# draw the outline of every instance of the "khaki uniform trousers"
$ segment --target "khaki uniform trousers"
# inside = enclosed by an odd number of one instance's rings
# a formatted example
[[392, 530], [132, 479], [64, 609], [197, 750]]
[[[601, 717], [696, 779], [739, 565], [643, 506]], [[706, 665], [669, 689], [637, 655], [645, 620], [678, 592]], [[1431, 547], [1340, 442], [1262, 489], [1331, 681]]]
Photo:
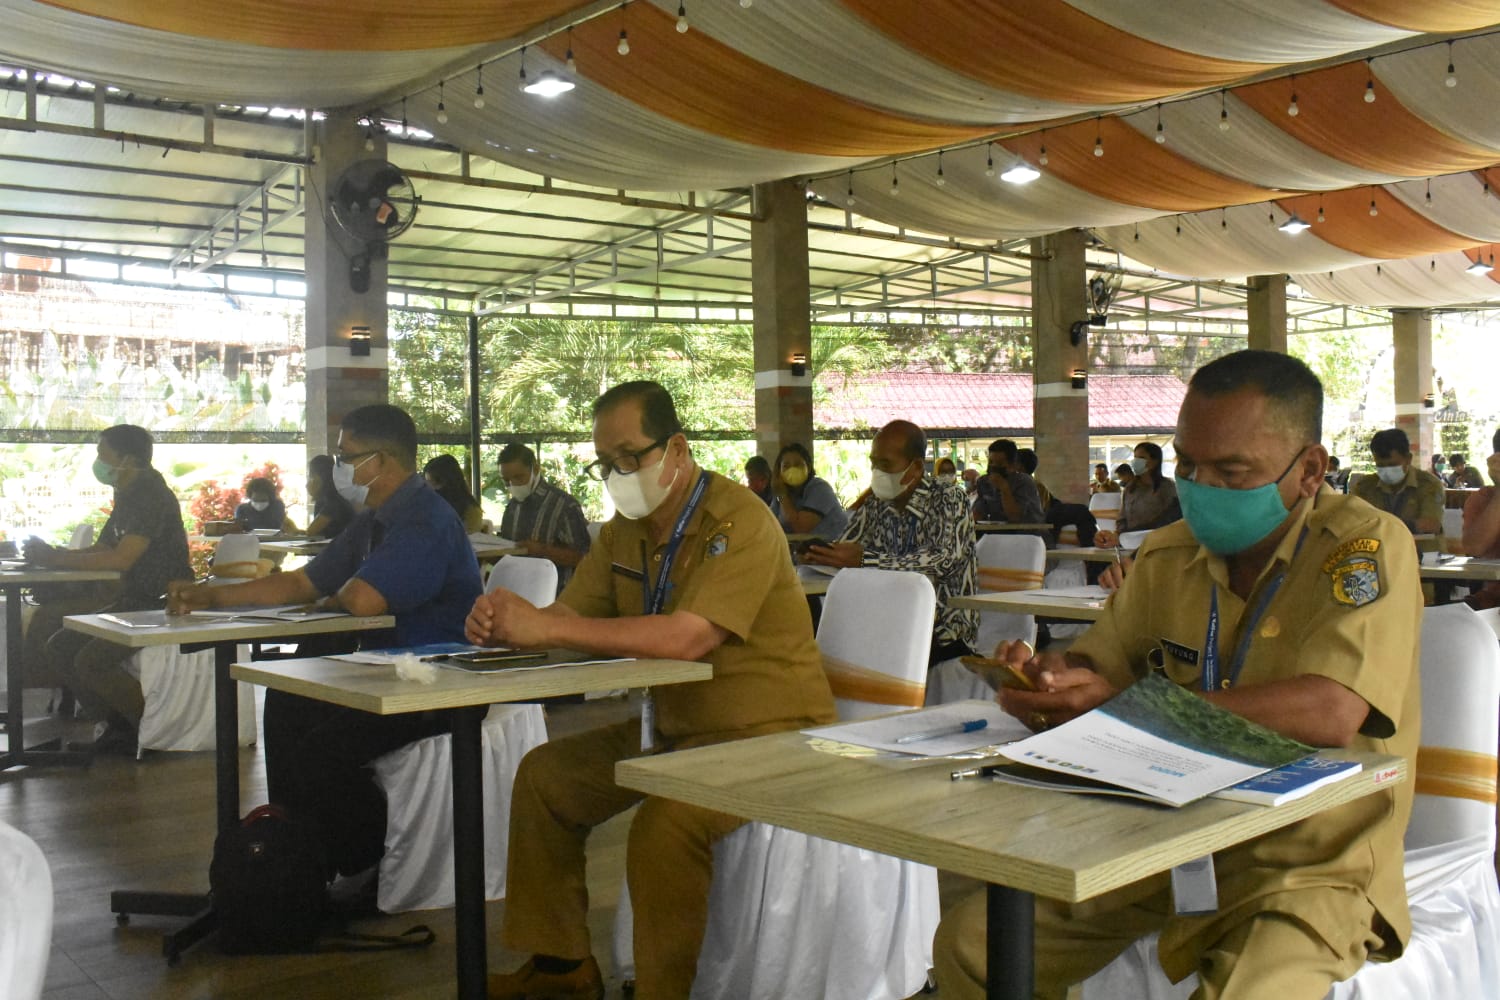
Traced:
[[640, 722], [632, 721], [542, 744], [527, 754], [517, 770], [511, 803], [507, 895], [502, 932], [504, 943], [514, 950], [578, 960], [590, 956], [584, 844], [592, 828], [640, 801], [627, 839], [626, 873], [633, 907], [637, 1000], [684, 1000], [689, 996], [706, 923], [714, 843], [744, 823], [743, 819], [621, 788], [614, 783], [615, 762], [640, 756]]
[[[1341, 955], [1313, 930], [1289, 914], [1263, 911], [1231, 927], [1198, 956], [1199, 983], [1192, 1000], [1323, 1000], [1333, 983], [1351, 977], [1381, 940], [1373, 931], [1354, 932]], [[1146, 881], [1163, 887], [1142, 896], [1143, 883], [1077, 905], [1038, 898], [1035, 910], [1036, 997], [1040, 1000], [1062, 1000], [1070, 995], [1070, 988], [1097, 972], [1138, 939], [1162, 927], [1173, 906], [1166, 875]], [[944, 998], [980, 1000], [985, 996], [986, 962], [986, 893], [980, 892], [961, 902], [943, 917], [934, 945], [937, 982]], [[1362, 896], [1346, 890], [1328, 889], [1350, 895], [1351, 928], [1369, 928], [1375, 911]], [[1120, 905], [1109, 905], [1115, 897], [1124, 897]]]

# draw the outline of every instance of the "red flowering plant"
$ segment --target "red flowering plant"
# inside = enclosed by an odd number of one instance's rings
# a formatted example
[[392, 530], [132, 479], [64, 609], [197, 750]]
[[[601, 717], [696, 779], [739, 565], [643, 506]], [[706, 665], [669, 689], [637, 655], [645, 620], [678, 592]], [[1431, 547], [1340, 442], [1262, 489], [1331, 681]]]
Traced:
[[[205, 523], [211, 521], [228, 521], [233, 520], [235, 510], [242, 501], [242, 490], [233, 488], [221, 488], [216, 480], [208, 480], [199, 485], [197, 493], [189, 503], [189, 512], [194, 521], [196, 534], [203, 535]], [[213, 543], [193, 542], [190, 546], [190, 560], [195, 576], [201, 577], [208, 574], [215, 549]]]

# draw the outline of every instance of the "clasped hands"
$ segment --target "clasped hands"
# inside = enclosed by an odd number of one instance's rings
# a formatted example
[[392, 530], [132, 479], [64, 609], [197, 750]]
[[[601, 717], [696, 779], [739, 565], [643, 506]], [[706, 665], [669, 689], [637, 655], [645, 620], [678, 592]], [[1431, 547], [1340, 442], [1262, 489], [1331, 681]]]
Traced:
[[1115, 687], [1098, 673], [1063, 654], [1050, 652], [1037, 654], [1028, 642], [1020, 640], [1000, 642], [993, 658], [1018, 667], [1036, 688], [1030, 691], [1002, 686], [995, 699], [1005, 711], [1035, 731], [1047, 729], [1068, 721], [1093, 709], [1117, 693]]
[[509, 590], [499, 588], [477, 598], [465, 622], [465, 636], [472, 644], [483, 646], [505, 646], [528, 649], [541, 648], [551, 644], [547, 632], [548, 616], [529, 602]]

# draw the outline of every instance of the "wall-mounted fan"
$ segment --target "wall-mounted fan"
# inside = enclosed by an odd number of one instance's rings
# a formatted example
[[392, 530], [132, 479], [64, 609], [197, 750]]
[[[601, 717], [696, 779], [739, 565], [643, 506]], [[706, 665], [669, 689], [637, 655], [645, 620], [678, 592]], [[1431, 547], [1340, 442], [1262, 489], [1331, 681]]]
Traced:
[[386, 160], [368, 159], [352, 163], [333, 184], [329, 204], [329, 213], [333, 221], [347, 234], [361, 244], [361, 250], [351, 257], [350, 283], [355, 292], [362, 293], [368, 290], [370, 281], [369, 262], [387, 255], [387, 243], [411, 227], [417, 215], [419, 199], [409, 178]]

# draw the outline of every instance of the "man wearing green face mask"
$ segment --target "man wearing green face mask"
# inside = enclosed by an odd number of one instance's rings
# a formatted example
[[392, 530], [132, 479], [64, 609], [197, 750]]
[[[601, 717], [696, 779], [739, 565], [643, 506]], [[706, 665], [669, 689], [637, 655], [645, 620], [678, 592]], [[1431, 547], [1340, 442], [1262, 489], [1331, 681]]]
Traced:
[[[1404, 526], [1394, 516], [1328, 489], [1321, 434], [1322, 386], [1301, 361], [1273, 352], [1243, 351], [1215, 361], [1195, 374], [1181, 408], [1174, 444], [1183, 521], [1153, 531], [1100, 620], [1065, 653], [1034, 654], [1020, 643], [1003, 643], [996, 656], [1023, 667], [1038, 691], [1000, 691], [1001, 706], [1034, 728], [1046, 728], [1087, 712], [1153, 669], [1224, 708], [1312, 745], [1415, 756], [1420, 736], [1416, 644], [1422, 606], [1415, 549]], [[1401, 846], [1414, 792], [1409, 781], [1213, 855], [1219, 908], [1206, 916], [1176, 914], [1167, 874], [1077, 905], [1036, 902], [1036, 996], [1060, 997], [1143, 935], [1160, 929], [1160, 965], [1173, 981], [1198, 973], [1197, 998], [1322, 997], [1372, 956], [1397, 957], [1410, 935]], [[938, 978], [946, 998], [984, 995], [984, 898], [955, 907], [942, 921], [935, 948]]]
[[118, 589], [42, 603], [27, 633], [23, 656], [28, 686], [68, 686], [89, 714], [104, 722], [91, 749], [135, 754], [136, 730], [145, 706], [139, 682], [122, 667], [133, 652], [129, 648], [62, 629], [62, 616], [107, 610], [144, 610], [164, 607], [168, 581], [193, 578], [180, 505], [158, 471], [152, 468], [153, 440], [145, 428], [119, 424], [101, 432], [92, 471], [97, 481], [115, 488], [111, 513], [94, 546], [81, 550], [60, 549], [34, 539], [24, 548], [27, 561], [46, 568], [112, 570], [122, 574]]

